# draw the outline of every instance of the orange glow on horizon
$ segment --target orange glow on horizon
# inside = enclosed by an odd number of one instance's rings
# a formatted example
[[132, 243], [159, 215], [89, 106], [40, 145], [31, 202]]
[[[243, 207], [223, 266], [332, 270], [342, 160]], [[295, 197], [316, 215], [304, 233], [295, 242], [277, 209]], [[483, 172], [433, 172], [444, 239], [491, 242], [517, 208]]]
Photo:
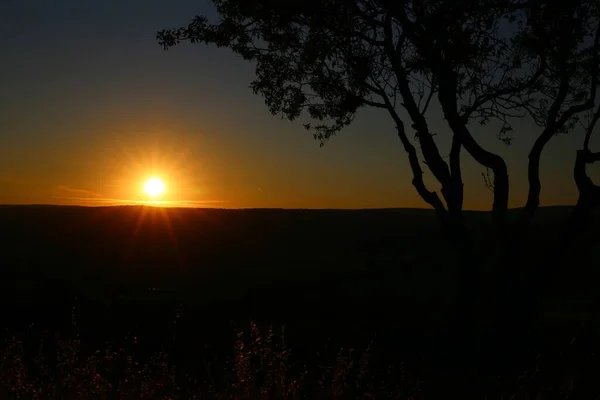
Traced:
[[[103, 175], [111, 177], [104, 181], [104, 190], [98, 190], [102, 198], [89, 199], [86, 203], [90, 205], [139, 205], [157, 207], [210, 207], [221, 203], [220, 199], [209, 198], [213, 193], [206, 183], [208, 173], [198, 163], [198, 157], [190, 158], [193, 146], [175, 133], [154, 131], [144, 135], [136, 134], [115, 136], [104, 145]], [[77, 200], [80, 204], [84, 201]]]

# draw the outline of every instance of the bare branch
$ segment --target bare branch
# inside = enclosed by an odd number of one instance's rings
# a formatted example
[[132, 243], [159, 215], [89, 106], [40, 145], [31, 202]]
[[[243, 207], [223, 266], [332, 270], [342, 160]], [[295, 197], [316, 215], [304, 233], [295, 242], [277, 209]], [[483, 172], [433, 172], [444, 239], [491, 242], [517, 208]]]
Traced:
[[[409, 140], [406, 134], [405, 126], [392, 104], [388, 96], [383, 91], [382, 98], [392, 118], [396, 124], [397, 132], [403, 146], [408, 155], [409, 161], [413, 175], [412, 183], [421, 197], [436, 210], [439, 214], [444, 215], [446, 214], [446, 210], [437, 193], [428, 190], [423, 180], [423, 172], [420, 165], [415, 147]], [[376, 88], [380, 90], [382, 88]]]
[[600, 118], [600, 105], [596, 110], [596, 111], [592, 117], [591, 120], [586, 129], [586, 132], [583, 144], [583, 149], [589, 151], [589, 143], [594, 129], [597, 123]]
[[431, 100], [436, 92], [435, 87], [435, 77], [433, 77], [431, 82], [429, 94], [426, 100], [423, 108], [421, 112], [421, 115], [425, 115]]

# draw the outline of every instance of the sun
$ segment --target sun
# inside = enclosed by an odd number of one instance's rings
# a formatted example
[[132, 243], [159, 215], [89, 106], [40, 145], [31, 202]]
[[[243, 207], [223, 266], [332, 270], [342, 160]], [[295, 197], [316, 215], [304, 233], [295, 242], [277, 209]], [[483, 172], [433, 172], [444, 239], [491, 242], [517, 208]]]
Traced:
[[156, 198], [161, 196], [165, 191], [165, 184], [160, 178], [156, 177], [152, 177], [145, 182], [143, 188], [145, 193], [152, 198]]

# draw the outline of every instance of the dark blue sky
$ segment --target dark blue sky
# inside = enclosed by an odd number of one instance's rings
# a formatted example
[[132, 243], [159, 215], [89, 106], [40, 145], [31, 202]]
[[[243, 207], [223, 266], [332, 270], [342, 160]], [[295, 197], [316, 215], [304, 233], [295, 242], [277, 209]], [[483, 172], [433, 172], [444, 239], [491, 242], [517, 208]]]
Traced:
[[[133, 200], [139, 196], [139, 185], [150, 173], [164, 176], [171, 200], [234, 207], [424, 207], [411, 185], [408, 163], [389, 116], [380, 110], [361, 111], [355, 123], [321, 148], [300, 123], [284, 121], [270, 115], [260, 97], [253, 95], [248, 87], [253, 75], [253, 67], [226, 49], [185, 44], [166, 52], [155, 42], [156, 30], [184, 25], [196, 14], [215, 15], [208, 1], [157, 0], [85, 1], [3, 0], [0, 4], [0, 45], [3, 51], [0, 67], [0, 203], [73, 203], [90, 204]], [[572, 163], [581, 135], [557, 136], [548, 147], [542, 163], [543, 201], [544, 205], [574, 203], [576, 192], [571, 176]], [[507, 158], [512, 180], [511, 206], [523, 205], [526, 190], [525, 167], [527, 152], [538, 129], [527, 121], [517, 121], [513, 147], [505, 148], [486, 127], [473, 126], [478, 141]], [[482, 169], [465, 156], [466, 208], [489, 208], [492, 200], [481, 178]], [[447, 153], [448, 133], [441, 118], [432, 118], [430, 124], [442, 140], [442, 151]]]

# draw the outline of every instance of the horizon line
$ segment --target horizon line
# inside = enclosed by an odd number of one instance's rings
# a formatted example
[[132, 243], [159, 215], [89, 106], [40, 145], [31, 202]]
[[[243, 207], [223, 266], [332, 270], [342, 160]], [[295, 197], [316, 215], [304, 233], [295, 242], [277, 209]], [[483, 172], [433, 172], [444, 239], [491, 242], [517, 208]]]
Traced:
[[[40, 207], [85, 208], [108, 208], [143, 207], [167, 209], [186, 209], [219, 210], [289, 210], [332, 211], [358, 211], [381, 210], [413, 210], [436, 211], [432, 208], [426, 207], [374, 207], [352, 208], [336, 208], [332, 207], [316, 208], [297, 208], [275, 207], [214, 207], [192, 206], [164, 206], [149, 204], [124, 204], [102, 205], [63, 204], [39, 203], [19, 203], [15, 204], [5, 203], [0, 203], [0, 207]], [[540, 208], [545, 208], [574, 207], [574, 204], [559, 204], [555, 205], [538, 206]], [[492, 210], [464, 209], [465, 212], [492, 212]], [[522, 206], [518, 207], [513, 207], [508, 209], [509, 211], [522, 209], [525, 207]]]

